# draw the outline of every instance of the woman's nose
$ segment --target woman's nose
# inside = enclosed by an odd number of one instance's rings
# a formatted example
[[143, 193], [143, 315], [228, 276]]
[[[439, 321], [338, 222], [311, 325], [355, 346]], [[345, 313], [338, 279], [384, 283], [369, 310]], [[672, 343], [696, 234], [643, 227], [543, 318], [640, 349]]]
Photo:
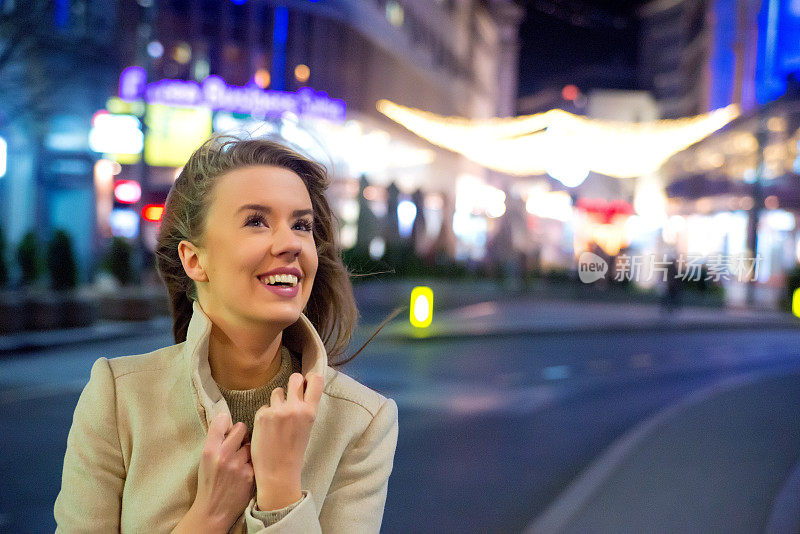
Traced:
[[274, 255], [290, 254], [293, 256], [298, 256], [302, 249], [302, 243], [300, 237], [292, 230], [290, 225], [286, 224], [280, 224], [273, 236], [273, 242], [272, 246]]

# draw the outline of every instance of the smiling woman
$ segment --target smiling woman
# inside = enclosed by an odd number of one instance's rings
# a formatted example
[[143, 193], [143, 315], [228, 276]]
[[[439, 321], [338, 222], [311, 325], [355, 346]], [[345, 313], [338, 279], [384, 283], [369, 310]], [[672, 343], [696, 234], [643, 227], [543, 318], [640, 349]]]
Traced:
[[222, 136], [210, 139], [191, 156], [169, 193], [158, 237], [157, 264], [172, 301], [174, 345], [145, 354], [97, 360], [77, 406], [68, 438], [61, 488], [54, 510], [58, 531], [131, 532], [379, 532], [398, 434], [397, 404], [333, 368], [350, 360], [341, 357], [359, 317], [348, 275], [335, 240], [334, 216], [324, 194], [329, 182], [324, 167], [273, 141]]

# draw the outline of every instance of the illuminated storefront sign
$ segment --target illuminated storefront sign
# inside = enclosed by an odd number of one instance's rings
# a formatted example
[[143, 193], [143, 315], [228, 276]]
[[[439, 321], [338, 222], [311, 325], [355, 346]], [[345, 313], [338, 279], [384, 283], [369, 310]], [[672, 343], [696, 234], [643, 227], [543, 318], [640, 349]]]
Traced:
[[179, 167], [185, 164], [189, 157], [208, 137], [212, 132], [212, 119], [210, 110], [202, 107], [174, 107], [159, 105], [149, 105], [145, 119], [147, 130], [144, 142], [146, 164], [154, 166]]
[[200, 106], [212, 109], [261, 116], [279, 115], [289, 111], [300, 117], [311, 117], [337, 121], [345, 121], [346, 107], [344, 101], [328, 97], [326, 93], [316, 91], [310, 88], [301, 88], [297, 93], [282, 91], [264, 90], [256, 85], [242, 86], [229, 85], [219, 76], [209, 76], [201, 82], [168, 79], [147, 83], [146, 72], [140, 67], [129, 67], [123, 71], [120, 77], [119, 95], [122, 100], [131, 101], [144, 98], [147, 103], [181, 107]]

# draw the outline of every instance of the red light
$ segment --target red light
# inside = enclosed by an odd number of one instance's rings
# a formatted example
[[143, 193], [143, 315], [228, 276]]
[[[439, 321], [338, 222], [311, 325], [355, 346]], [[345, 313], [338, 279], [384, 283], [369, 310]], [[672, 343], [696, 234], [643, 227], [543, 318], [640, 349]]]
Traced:
[[137, 181], [131, 180], [119, 180], [115, 182], [114, 189], [114, 195], [116, 200], [121, 203], [129, 204], [133, 204], [139, 201], [141, 197], [141, 186]]
[[629, 216], [635, 213], [634, 208], [627, 202], [621, 199], [613, 200], [609, 202], [604, 199], [593, 199], [582, 197], [576, 202], [575, 207], [586, 212], [594, 217], [604, 224], [609, 224], [616, 216]]
[[161, 220], [164, 209], [164, 205], [158, 204], [149, 204], [144, 206], [141, 213], [143, 218], [148, 221], [155, 222], [160, 222]]
[[578, 97], [579, 93], [579, 89], [574, 85], [569, 84], [565, 86], [562, 90], [562, 96], [564, 100], [573, 101]]

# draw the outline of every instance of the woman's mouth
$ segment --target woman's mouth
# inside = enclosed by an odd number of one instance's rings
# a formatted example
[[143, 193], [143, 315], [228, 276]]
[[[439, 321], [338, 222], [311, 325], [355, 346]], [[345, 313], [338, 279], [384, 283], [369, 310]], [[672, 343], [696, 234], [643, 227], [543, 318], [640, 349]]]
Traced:
[[297, 295], [299, 291], [299, 280], [294, 275], [276, 275], [274, 276], [262, 276], [258, 278], [262, 285], [271, 292], [282, 297], [291, 298]]

